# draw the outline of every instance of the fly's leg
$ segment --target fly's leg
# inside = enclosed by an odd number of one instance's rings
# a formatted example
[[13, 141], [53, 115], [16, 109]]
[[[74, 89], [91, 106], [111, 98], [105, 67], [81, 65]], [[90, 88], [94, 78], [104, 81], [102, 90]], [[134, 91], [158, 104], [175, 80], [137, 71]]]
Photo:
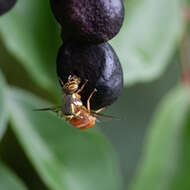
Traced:
[[60, 77], [59, 76], [59, 81], [62, 87], [64, 86], [64, 83]]
[[102, 110], [106, 108], [104, 107], [101, 108], [91, 113], [94, 117], [97, 117], [98, 113], [102, 111]]
[[87, 108], [90, 113], [90, 100], [94, 93], [98, 91], [97, 90], [96, 87], [92, 92], [88, 98], [87, 103]]
[[81, 112], [82, 111], [78, 111], [78, 112], [72, 115], [66, 115], [62, 113], [61, 118], [65, 118], [66, 120], [70, 120], [74, 118], [75, 117], [79, 116]]
[[76, 117], [80, 115], [81, 113], [81, 111], [79, 111], [76, 113], [75, 114]]
[[101, 108], [95, 111], [95, 113], [99, 113], [100, 112], [104, 109], [106, 108], [104, 107]]
[[84, 84], [81, 86], [81, 88], [76, 91], [77, 94], [81, 92], [84, 88], [88, 81], [89, 80], [85, 80]]
[[75, 116], [73, 115], [66, 115], [62, 113], [61, 118], [65, 118], [66, 120], [70, 120]]

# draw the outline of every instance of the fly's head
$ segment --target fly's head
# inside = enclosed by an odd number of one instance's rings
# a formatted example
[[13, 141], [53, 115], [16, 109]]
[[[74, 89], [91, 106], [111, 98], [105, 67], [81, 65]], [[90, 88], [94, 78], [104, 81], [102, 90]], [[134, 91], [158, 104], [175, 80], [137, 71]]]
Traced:
[[80, 82], [81, 82], [80, 78], [76, 76], [71, 76], [71, 74], [68, 78], [67, 84], [66, 82], [63, 86], [63, 89], [64, 93], [68, 94], [72, 94], [76, 92], [78, 90]]

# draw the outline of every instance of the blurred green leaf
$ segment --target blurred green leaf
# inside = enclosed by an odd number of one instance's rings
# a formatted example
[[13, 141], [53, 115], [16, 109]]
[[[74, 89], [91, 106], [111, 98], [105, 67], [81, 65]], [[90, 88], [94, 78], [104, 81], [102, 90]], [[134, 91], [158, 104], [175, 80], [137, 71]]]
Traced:
[[6, 127], [7, 120], [8, 118], [8, 114], [6, 102], [6, 87], [4, 78], [1, 72], [0, 70], [0, 141], [5, 131]]
[[11, 11], [5, 15], [1, 17], [0, 22], [0, 32], [2, 35], [2, 39], [5, 43], [7, 49], [19, 59], [28, 72], [38, 84], [47, 89], [54, 89], [55, 85], [56, 77], [56, 71], [55, 67], [56, 60], [56, 56], [59, 45], [58, 33], [58, 29], [50, 10], [49, 1], [45, 1], [33, 0], [31, 1], [19, 0]]
[[112, 42], [112, 44], [118, 55], [122, 64], [124, 70], [125, 78], [125, 84], [130, 85], [136, 82], [147, 81], [153, 80], [161, 75], [164, 71], [172, 55], [173, 55], [180, 37], [180, 35], [183, 29], [183, 22], [182, 11], [181, 7], [183, 2], [180, 0], [128, 0], [130, 1], [125, 0], [126, 13], [126, 17], [123, 25], [119, 34]]
[[190, 0], [186, 0], [186, 1], [190, 6]]
[[149, 132], [145, 150], [145, 154], [139, 171], [137, 171], [137, 178], [134, 179], [131, 190], [182, 190], [190, 190], [190, 182], [189, 178], [190, 174], [190, 148], [189, 150], [190, 139], [190, 89], [183, 87], [179, 87], [174, 90], [164, 99], [155, 115]]
[[16, 176], [6, 167], [1, 163], [0, 164], [0, 189], [3, 190], [25, 190], [27, 189], [17, 176]]
[[12, 89], [9, 94], [9, 107], [13, 128], [25, 151], [29, 158], [44, 181], [51, 189], [58, 190], [117, 190], [121, 190], [121, 184], [119, 172], [115, 154], [107, 140], [95, 129], [91, 129], [84, 131], [79, 130], [67, 125], [65, 122], [58, 118], [53, 114], [46, 112], [35, 112], [31, 109], [43, 107], [45, 103], [25, 92], [16, 89]]

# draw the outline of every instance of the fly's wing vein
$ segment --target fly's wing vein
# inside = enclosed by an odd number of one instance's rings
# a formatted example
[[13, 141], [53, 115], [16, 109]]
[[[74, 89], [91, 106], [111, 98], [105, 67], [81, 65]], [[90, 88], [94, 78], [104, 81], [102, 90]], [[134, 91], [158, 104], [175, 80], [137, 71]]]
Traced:
[[61, 106], [57, 106], [55, 107], [51, 107], [45, 108], [35, 109], [32, 111], [52, 111], [57, 113], [57, 112], [61, 111], [62, 106], [61, 108]]

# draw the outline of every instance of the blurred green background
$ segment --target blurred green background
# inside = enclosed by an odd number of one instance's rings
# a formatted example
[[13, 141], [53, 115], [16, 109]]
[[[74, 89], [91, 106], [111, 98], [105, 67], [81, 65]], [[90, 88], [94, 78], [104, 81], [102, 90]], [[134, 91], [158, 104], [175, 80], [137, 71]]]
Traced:
[[120, 117], [120, 120], [108, 120], [97, 123], [96, 127], [85, 131], [80, 131], [70, 126], [63, 120], [50, 113], [36, 113], [31, 109], [53, 105], [59, 105], [61, 101], [61, 91], [57, 79], [55, 69], [55, 62], [57, 51], [61, 43], [59, 35], [60, 29], [52, 15], [48, 1], [42, 1], [34, 0], [30, 1], [18, 0], [16, 6], [8, 13], [0, 17], [0, 143], [0, 189], [7, 190], [17, 189], [62, 190], [121, 190], [125, 189], [134, 190], [190, 190], [190, 184], [190, 148], [190, 127], [189, 123], [190, 93], [189, 87], [190, 77], [190, 34], [189, 30], [190, 10], [190, 2], [186, 0], [132, 0], [124, 1], [126, 13], [125, 21], [119, 34], [110, 42], [120, 58], [124, 73], [125, 87], [121, 97], [111, 106], [104, 112]]

